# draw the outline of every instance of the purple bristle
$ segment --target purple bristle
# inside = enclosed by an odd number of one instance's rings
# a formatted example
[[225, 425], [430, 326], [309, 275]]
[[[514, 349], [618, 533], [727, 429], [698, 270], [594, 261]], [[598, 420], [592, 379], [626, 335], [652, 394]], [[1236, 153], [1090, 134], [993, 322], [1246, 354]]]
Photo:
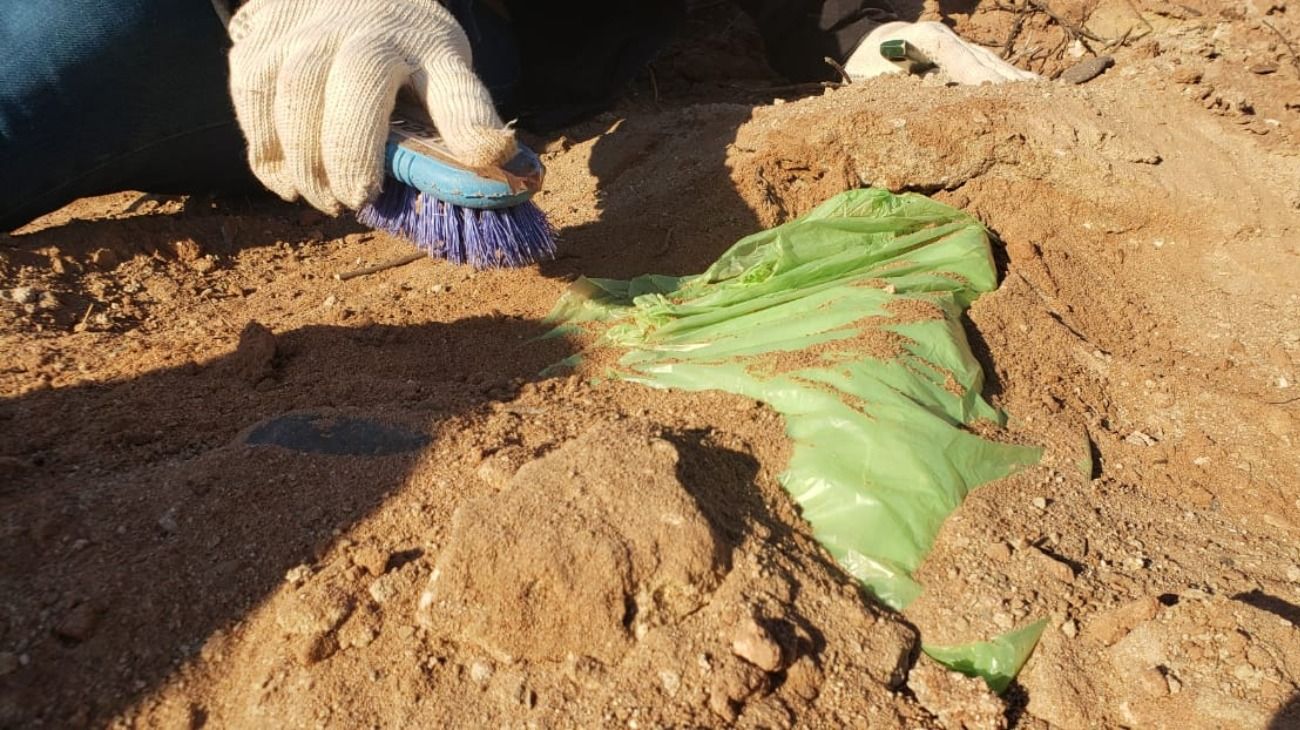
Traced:
[[457, 206], [438, 200], [396, 180], [388, 179], [384, 189], [378, 197], [358, 211], [357, 219], [365, 225], [407, 239], [431, 255], [458, 264], [469, 264], [478, 269], [523, 266], [542, 260], [554, 259], [556, 231], [542, 211], [530, 201], [507, 208], [482, 210]]

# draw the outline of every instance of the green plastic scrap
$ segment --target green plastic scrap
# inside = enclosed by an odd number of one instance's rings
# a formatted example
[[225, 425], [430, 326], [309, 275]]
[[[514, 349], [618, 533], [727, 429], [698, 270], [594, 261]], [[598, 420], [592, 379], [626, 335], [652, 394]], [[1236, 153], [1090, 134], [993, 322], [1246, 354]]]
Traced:
[[931, 658], [950, 668], [968, 675], [981, 677], [994, 692], [1001, 693], [1008, 687], [1032, 652], [1047, 623], [1045, 617], [1025, 627], [986, 642], [947, 647], [926, 645], [922, 650]]
[[[628, 281], [580, 279], [560, 301], [550, 317], [559, 334], [597, 327], [602, 333], [583, 354], [623, 353], [605, 374], [661, 388], [726, 391], [761, 400], [783, 414], [794, 449], [782, 483], [802, 509], [817, 538], [839, 562], [882, 602], [901, 610], [922, 591], [912, 576], [931, 546], [943, 522], [973, 488], [1038, 461], [1041, 449], [987, 441], [966, 428], [978, 420], [1003, 424], [1004, 416], [980, 396], [984, 376], [968, 345], [959, 317], [970, 303], [997, 283], [986, 230], [972, 216], [919, 195], [864, 189], [839, 194], [801, 219], [741, 239], [704, 273], [692, 277], [644, 276]], [[584, 354], [559, 364], [575, 366]]]

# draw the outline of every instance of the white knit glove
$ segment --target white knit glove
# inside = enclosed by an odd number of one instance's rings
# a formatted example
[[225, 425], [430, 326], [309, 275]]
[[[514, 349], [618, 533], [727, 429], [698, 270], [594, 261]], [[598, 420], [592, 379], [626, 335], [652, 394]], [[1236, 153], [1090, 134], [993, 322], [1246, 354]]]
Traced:
[[947, 26], [937, 22], [893, 22], [884, 24], [869, 33], [844, 65], [846, 73], [854, 80], [858, 80], [901, 71], [900, 67], [883, 58], [879, 52], [880, 43], [889, 40], [906, 40], [929, 57], [950, 80], [959, 84], [977, 85], [985, 82], [998, 83], [1039, 78], [1035, 74], [1021, 70], [1007, 63], [988, 50], [963, 40]]
[[271, 190], [290, 202], [301, 196], [316, 208], [334, 214], [343, 206], [357, 209], [378, 192], [382, 180], [384, 146], [398, 89], [408, 83], [421, 99], [448, 146], [460, 161], [472, 167], [496, 167], [516, 153], [514, 134], [501, 123], [487, 90], [472, 71], [469, 41], [449, 11], [434, 0], [251, 0], [232, 17], [230, 27], [233, 45], [229, 55], [231, 91], [237, 117], [249, 144], [249, 159], [253, 172]]

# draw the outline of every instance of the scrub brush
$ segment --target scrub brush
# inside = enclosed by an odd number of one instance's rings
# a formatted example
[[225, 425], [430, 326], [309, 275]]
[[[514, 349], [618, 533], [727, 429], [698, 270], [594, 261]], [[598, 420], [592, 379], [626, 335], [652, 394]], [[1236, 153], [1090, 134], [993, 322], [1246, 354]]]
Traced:
[[530, 198], [541, 188], [545, 169], [537, 155], [521, 144], [516, 155], [499, 169], [473, 170], [457, 162], [436, 132], [429, 126], [404, 116], [393, 120], [385, 152], [385, 168], [388, 176], [378, 197], [358, 211], [357, 218], [362, 224], [403, 237], [431, 255], [479, 269], [523, 266], [556, 256], [556, 230]]

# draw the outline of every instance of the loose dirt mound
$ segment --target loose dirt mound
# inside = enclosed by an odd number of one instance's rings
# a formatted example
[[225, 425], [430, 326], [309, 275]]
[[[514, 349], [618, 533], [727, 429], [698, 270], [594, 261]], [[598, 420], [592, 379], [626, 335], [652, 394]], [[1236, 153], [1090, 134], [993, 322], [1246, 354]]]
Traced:
[[[1291, 726], [1300, 721], [1300, 470], [1297, 383], [1300, 74], [1295, 67], [1296, 9], [1284, 3], [1056, 2], [1013, 5], [928, 3], [924, 11], [1050, 75], [1094, 51], [1114, 53], [1117, 65], [1092, 82], [956, 90], [900, 77], [831, 90], [794, 88], [754, 70], [752, 37], [713, 7], [618, 112], [542, 141], [550, 185], [540, 201], [564, 230], [561, 259], [532, 270], [473, 274], [432, 260], [341, 282], [334, 274], [407, 253], [406, 244], [279, 203], [187, 200], [124, 212], [135, 195], [86, 200], [0, 242], [0, 553], [0, 726], [687, 726], [933, 727]], [[863, 600], [819, 550], [776, 479], [788, 456], [780, 418], [739, 398], [536, 377], [572, 350], [540, 321], [572, 277], [699, 272], [738, 236], [797, 215], [844, 188], [864, 184], [924, 192], [977, 214], [996, 232], [1003, 285], [971, 308], [968, 334], [989, 375], [988, 396], [1011, 414], [1009, 438], [1047, 446], [1042, 465], [976, 491], [949, 521], [918, 576], [927, 591], [900, 617]], [[918, 636], [940, 645], [988, 638], [1043, 615], [1050, 625], [1019, 682], [1000, 701], [916, 659]], [[362, 454], [301, 446], [341, 424], [403, 445]], [[442, 572], [421, 624], [418, 602], [436, 568]], [[727, 64], [699, 65], [722, 47]]]
[[701, 608], [719, 582], [725, 556], [705, 518], [676, 477], [677, 451], [669, 442], [614, 425], [601, 426], [551, 454], [520, 469], [503, 493], [466, 501], [453, 516], [449, 545], [440, 555], [419, 606], [436, 634], [467, 640], [502, 659], [561, 660], [571, 654], [613, 664], [620, 660], [632, 641], [658, 625], [672, 626]]

